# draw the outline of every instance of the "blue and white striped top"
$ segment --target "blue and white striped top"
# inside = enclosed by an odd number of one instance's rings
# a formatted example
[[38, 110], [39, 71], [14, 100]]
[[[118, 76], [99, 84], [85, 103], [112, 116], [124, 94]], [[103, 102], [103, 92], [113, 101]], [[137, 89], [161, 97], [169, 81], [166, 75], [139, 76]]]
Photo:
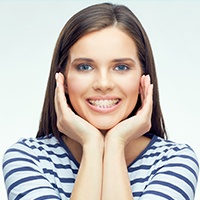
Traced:
[[[46, 200], [44, 199], [53, 200], [60, 199], [65, 200], [70, 199], [70, 195], [79, 169], [79, 164], [74, 158], [72, 154], [62, 140], [58, 141], [53, 135], [48, 136], [50, 137], [22, 139], [8, 149], [4, 156], [3, 163], [3, 170], [6, 188], [9, 200]], [[135, 200], [190, 200], [194, 199], [195, 190], [197, 183], [199, 168], [196, 155], [188, 145], [175, 143], [155, 136], [153, 136], [150, 143], [140, 155], [128, 167], [128, 172], [130, 179], [130, 183], [133, 195]]]

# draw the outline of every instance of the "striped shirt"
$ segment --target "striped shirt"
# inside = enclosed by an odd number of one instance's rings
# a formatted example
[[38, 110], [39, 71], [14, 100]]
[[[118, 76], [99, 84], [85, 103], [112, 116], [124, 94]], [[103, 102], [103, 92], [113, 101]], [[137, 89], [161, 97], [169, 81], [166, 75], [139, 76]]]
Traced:
[[[62, 140], [57, 140], [54, 136], [50, 135], [49, 137], [22, 139], [8, 149], [4, 155], [3, 164], [3, 170], [5, 183], [9, 200], [46, 200], [44, 199], [53, 200], [59, 199], [66, 200], [70, 198], [79, 167], [79, 163], [75, 159], [70, 151]], [[137, 158], [127, 168], [134, 200], [190, 200], [194, 199], [194, 196], [197, 183], [199, 168], [196, 155], [188, 145], [175, 143], [171, 141], [163, 139], [154, 135], [149, 144]]]

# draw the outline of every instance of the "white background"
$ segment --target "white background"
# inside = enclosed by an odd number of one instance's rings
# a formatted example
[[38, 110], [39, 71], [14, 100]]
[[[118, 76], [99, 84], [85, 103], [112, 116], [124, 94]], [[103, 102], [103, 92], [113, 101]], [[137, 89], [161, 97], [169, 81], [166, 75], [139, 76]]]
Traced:
[[[44, 0], [14, 1], [5, 0], [0, 2], [0, 112], [0, 161], [8, 147], [22, 137], [34, 137], [37, 131], [45, 90], [48, 75], [53, 51], [58, 35], [63, 26], [70, 16], [84, 7], [95, 3], [104, 2], [95, 0], [91, 1]], [[171, 140], [183, 143], [188, 143], [195, 151], [200, 161], [200, 155], [199, 138], [200, 132], [199, 128], [200, 120], [200, 63], [200, 1], [187, 0], [183, 1], [173, 0], [144, 0], [130, 1], [124, 0], [123, 4], [127, 5], [137, 16], [144, 26], [150, 39], [154, 53], [157, 70], [161, 98], [161, 102], [168, 132]], [[6, 194], [3, 182], [3, 175], [0, 171], [0, 199], [6, 200]], [[198, 185], [195, 200], [200, 199], [200, 186]], [[109, 1], [116, 3], [121, 1]]]

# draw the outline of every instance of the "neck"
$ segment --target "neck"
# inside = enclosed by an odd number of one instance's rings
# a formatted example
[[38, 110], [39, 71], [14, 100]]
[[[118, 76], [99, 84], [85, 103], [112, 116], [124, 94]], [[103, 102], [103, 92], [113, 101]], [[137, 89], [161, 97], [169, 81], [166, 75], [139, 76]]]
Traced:
[[142, 136], [140, 137], [135, 140], [130, 141], [127, 145], [125, 149], [125, 153], [126, 163], [128, 167], [142, 152], [147, 146], [151, 140], [151, 139], [145, 136]]
[[64, 142], [74, 157], [79, 164], [81, 161], [82, 156], [83, 152], [82, 147], [79, 143], [73, 140], [65, 135], [62, 135], [62, 138]]

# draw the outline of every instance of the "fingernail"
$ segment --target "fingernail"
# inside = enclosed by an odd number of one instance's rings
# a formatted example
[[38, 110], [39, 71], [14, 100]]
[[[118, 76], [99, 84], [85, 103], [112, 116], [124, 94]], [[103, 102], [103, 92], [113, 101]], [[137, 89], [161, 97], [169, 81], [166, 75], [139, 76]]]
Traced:
[[149, 74], [148, 73], [147, 77], [150, 83], [151, 79]]
[[55, 79], [57, 80], [59, 74], [57, 72], [55, 75]]

